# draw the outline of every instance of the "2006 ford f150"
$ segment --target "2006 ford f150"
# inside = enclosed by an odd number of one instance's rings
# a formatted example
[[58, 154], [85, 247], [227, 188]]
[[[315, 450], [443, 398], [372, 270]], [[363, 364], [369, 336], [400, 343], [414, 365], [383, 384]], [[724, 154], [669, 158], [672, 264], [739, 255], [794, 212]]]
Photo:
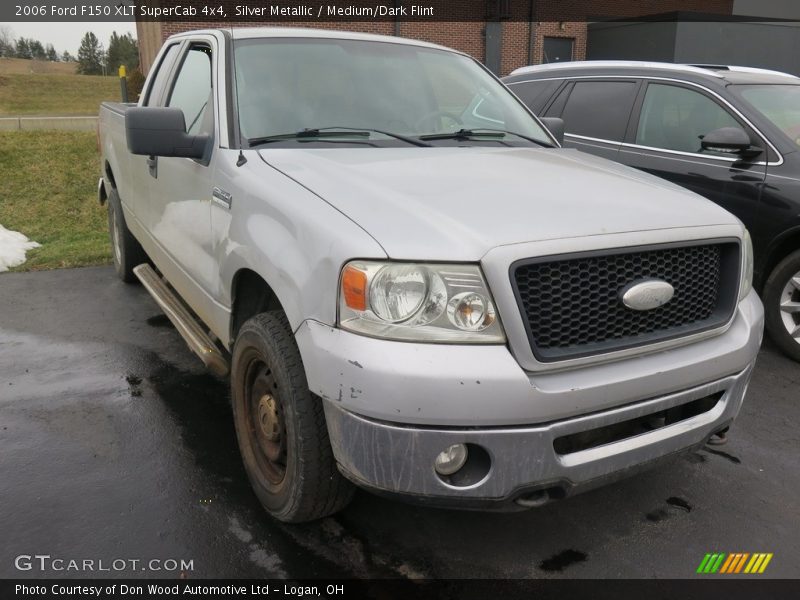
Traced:
[[748, 234], [737, 218], [691, 192], [629, 168], [558, 146], [558, 120], [545, 127], [489, 72], [469, 56], [427, 43], [360, 34], [292, 29], [241, 29], [194, 31], [169, 38], [157, 58], [138, 105], [104, 104], [101, 109], [102, 174], [98, 197], [107, 204], [115, 266], [123, 281], [141, 280], [195, 352], [219, 375], [230, 374], [236, 431], [246, 470], [261, 503], [278, 519], [297, 522], [341, 510], [357, 486], [436, 504], [476, 508], [528, 508], [613, 479], [699, 444], [728, 427], [739, 412], [762, 336], [763, 309], [751, 286], [752, 254]]

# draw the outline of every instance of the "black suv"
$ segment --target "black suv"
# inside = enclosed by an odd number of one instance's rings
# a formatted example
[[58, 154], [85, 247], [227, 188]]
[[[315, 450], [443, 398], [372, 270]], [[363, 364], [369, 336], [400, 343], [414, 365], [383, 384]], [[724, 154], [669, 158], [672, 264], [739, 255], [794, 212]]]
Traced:
[[800, 147], [800, 78], [778, 72], [744, 67], [615, 61], [589, 61], [522, 67], [503, 80], [538, 116], [564, 119], [564, 145], [629, 165], [669, 180], [705, 196], [739, 217], [751, 233], [755, 254], [754, 284], [765, 305], [767, 330], [774, 341], [790, 356], [800, 362]]

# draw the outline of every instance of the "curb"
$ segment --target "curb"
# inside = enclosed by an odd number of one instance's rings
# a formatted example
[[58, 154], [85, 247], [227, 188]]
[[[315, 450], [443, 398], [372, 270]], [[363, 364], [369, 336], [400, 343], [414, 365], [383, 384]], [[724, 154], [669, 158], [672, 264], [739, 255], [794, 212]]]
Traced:
[[55, 130], [91, 131], [96, 129], [98, 117], [91, 116], [81, 117], [0, 117], [0, 131]]

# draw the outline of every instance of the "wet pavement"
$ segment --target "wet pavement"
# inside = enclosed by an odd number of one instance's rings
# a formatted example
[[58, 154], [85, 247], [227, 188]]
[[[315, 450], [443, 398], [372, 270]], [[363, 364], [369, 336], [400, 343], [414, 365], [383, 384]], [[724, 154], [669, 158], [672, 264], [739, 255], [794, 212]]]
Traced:
[[[767, 343], [761, 353], [745, 405], [728, 444], [685, 455], [637, 477], [525, 513], [497, 514], [440, 510], [406, 505], [359, 492], [351, 506], [338, 516], [298, 527], [272, 522], [252, 495], [238, 455], [226, 382], [208, 375], [142, 288], [119, 283], [110, 267], [0, 275], [0, 577], [91, 576], [92, 572], [19, 571], [13, 566], [18, 555], [46, 554], [60, 559], [131, 560], [192, 560], [187, 577], [691, 577], [706, 552], [773, 552], [765, 577], [800, 577], [800, 418], [800, 368]], [[154, 571], [137, 568], [95, 573], [102, 576], [176, 577], [181, 569]]]

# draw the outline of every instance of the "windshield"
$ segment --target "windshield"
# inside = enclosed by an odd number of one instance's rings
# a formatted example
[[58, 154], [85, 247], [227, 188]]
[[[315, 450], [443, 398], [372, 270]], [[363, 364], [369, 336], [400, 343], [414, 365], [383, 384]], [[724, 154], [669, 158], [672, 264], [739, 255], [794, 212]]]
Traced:
[[[398, 140], [380, 132], [412, 137], [476, 129], [507, 130], [551, 145], [552, 140], [510, 92], [470, 58], [453, 52], [394, 43], [332, 39], [273, 39], [237, 40], [235, 47], [235, 71], [241, 136], [249, 140], [323, 128], [348, 128], [373, 130], [369, 137], [396, 144]], [[530, 141], [515, 137], [512, 143], [530, 145]], [[352, 135], [342, 137], [343, 143], [353, 139]]]
[[784, 132], [796, 145], [800, 146], [800, 85], [780, 85], [740, 85], [734, 86], [740, 95], [746, 100], [757, 110]]

